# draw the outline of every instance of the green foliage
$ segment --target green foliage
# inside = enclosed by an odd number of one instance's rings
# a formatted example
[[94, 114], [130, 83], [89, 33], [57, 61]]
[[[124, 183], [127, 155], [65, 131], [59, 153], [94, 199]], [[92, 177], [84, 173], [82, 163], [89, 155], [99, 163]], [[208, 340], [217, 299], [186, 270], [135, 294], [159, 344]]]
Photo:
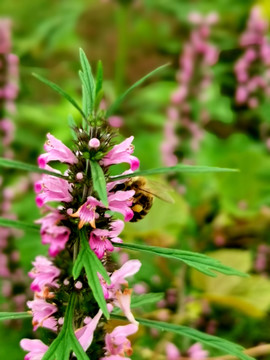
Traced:
[[211, 258], [203, 254], [188, 251], [151, 246], [138, 244], [113, 243], [114, 246], [126, 249], [150, 253], [154, 255], [158, 255], [164, 257], [179, 260], [203, 273], [209, 276], [214, 277], [218, 275], [212, 271], [219, 272], [223, 274], [240, 276], [244, 277], [248, 275], [225, 265], [223, 265], [220, 261]]
[[151, 169], [139, 171], [136, 171], [130, 174], [121, 175], [117, 176], [113, 176], [112, 175], [111, 180], [119, 180], [132, 177], [140, 176], [144, 176], [160, 174], [179, 173], [205, 173], [214, 172], [212, 173], [221, 172], [238, 172], [238, 170], [236, 169], [220, 168], [216, 167], [200, 166], [196, 166], [184, 165], [178, 164], [178, 165], [170, 167], [164, 167], [155, 169]]
[[80, 49], [80, 60], [82, 68], [82, 72], [79, 73], [80, 78], [82, 82], [83, 94], [84, 113], [85, 113], [87, 119], [92, 113], [94, 108], [96, 92], [95, 87], [95, 82], [92, 73], [91, 67], [87, 58], [86, 55], [82, 49]]
[[80, 107], [74, 99], [57, 85], [50, 81], [46, 79], [40, 75], [33, 73], [33, 76], [47, 85], [57, 92], [62, 96], [69, 102], [79, 111], [83, 118], [85, 118], [85, 114], [84, 113]]
[[39, 231], [40, 227], [39, 225], [31, 224], [22, 222], [22, 221], [13, 220], [6, 218], [0, 217], [0, 226], [5, 227], [14, 228], [23, 230], [28, 231], [28, 230], [33, 231]]
[[61, 178], [66, 179], [66, 176], [56, 172], [52, 172], [45, 169], [42, 169], [34, 165], [29, 164], [18, 161], [13, 160], [4, 158], [0, 158], [0, 167], [6, 168], [10, 168], [18, 170], [22, 170], [26, 171], [31, 172], [42, 174], [46, 174], [57, 177]]
[[[172, 332], [178, 335], [185, 336], [208, 346], [213, 347], [227, 354], [233, 355], [240, 359], [245, 360], [255, 360], [254, 358], [244, 354], [242, 351], [245, 349], [241, 346], [234, 343], [218, 337], [210, 335], [189, 327], [162, 322], [150, 320], [139, 318], [135, 319], [141, 324], [148, 327], [157, 329], [163, 331], [167, 331]], [[117, 315], [112, 315], [113, 318], [121, 320], [125, 320], [125, 317]]]
[[149, 78], [165, 68], [166, 66], [167, 68], [168, 64], [165, 64], [152, 71], [139, 80], [128, 89], [121, 95], [117, 98], [113, 104], [109, 107], [106, 113], [106, 117], [109, 117], [115, 113], [118, 109], [120, 105], [128, 94], [134, 89], [139, 86], [145, 81]]
[[103, 171], [98, 162], [90, 160], [91, 172], [94, 190], [96, 191], [102, 203], [107, 207], [108, 205], [108, 199], [107, 195], [106, 182]]
[[106, 318], [109, 318], [109, 313], [107, 309], [106, 301], [105, 301], [102, 288], [98, 277], [97, 272], [101, 275], [107, 283], [110, 283], [110, 279], [105, 268], [103, 266], [100, 261], [91, 249], [87, 240], [86, 233], [83, 228], [80, 232], [80, 244], [81, 248], [78, 256], [74, 264], [73, 269], [73, 276], [75, 280], [79, 277], [82, 269], [84, 268], [87, 276], [89, 286], [93, 292], [93, 295]]
[[29, 318], [33, 315], [26, 312], [19, 312], [15, 313], [9, 312], [0, 312], [0, 321], [10, 320], [19, 319]]
[[79, 360], [90, 360], [79, 343], [74, 333], [73, 324], [73, 317], [76, 298], [76, 294], [72, 294], [69, 301], [66, 312], [63, 326], [60, 333], [57, 337], [52, 343], [47, 351], [41, 360], [69, 360], [71, 351], [73, 351]]

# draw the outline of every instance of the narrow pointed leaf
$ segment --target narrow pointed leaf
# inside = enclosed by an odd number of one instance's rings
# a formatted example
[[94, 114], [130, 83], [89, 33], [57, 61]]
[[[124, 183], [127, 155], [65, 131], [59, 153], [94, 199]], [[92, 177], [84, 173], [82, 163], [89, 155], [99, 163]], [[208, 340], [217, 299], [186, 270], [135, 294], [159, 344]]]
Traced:
[[87, 118], [91, 113], [91, 94], [89, 94], [89, 91], [84, 74], [83, 72], [79, 71], [79, 76], [81, 80], [82, 86], [82, 95], [83, 111]]
[[98, 277], [97, 272], [102, 276], [107, 283], [110, 283], [110, 279], [105, 268], [103, 266], [100, 261], [91, 249], [88, 243], [86, 236], [85, 230], [83, 228], [80, 232], [81, 248], [78, 256], [73, 267], [73, 275], [74, 279], [77, 279], [83, 267], [85, 270], [89, 286], [93, 290], [93, 295], [106, 318], [109, 318], [109, 314], [101, 285]]
[[218, 272], [227, 275], [233, 275], [245, 277], [248, 275], [230, 267], [222, 264], [220, 261], [203, 254], [182, 250], [158, 247], [139, 244], [113, 243], [114, 247], [118, 247], [130, 250], [146, 252], [151, 254], [169, 258], [181, 261], [203, 273], [209, 276], [213, 277], [217, 276], [216, 272]]
[[97, 192], [102, 203], [107, 207], [108, 205], [107, 191], [106, 186], [106, 182], [103, 171], [98, 162], [90, 160], [91, 170], [92, 177], [94, 190]]
[[55, 340], [54, 340], [45, 354], [42, 358], [42, 360], [69, 360], [71, 352], [74, 352], [78, 360], [90, 360], [79, 343], [74, 333], [73, 324], [73, 318], [75, 302], [75, 294], [71, 294], [69, 302], [64, 319], [64, 323], [62, 328], [59, 334]]
[[32, 314], [30, 314], [27, 312], [9, 312], [0, 312], [0, 321], [9, 320], [17, 319], [32, 318]]
[[123, 175], [113, 176], [109, 177], [111, 178], [109, 179], [113, 181], [132, 177], [141, 176], [146, 176], [158, 174], [175, 173], [209, 173], [230, 172], [237, 172], [240, 170], [236, 169], [224, 168], [205, 166], [198, 166], [184, 165], [178, 164], [178, 165], [170, 167], [165, 167], [153, 169], [144, 170], [140, 171], [136, 171], [132, 173]]
[[[140, 318], [135, 318], [139, 323], [143, 325], [151, 328], [155, 328], [162, 331], [169, 331], [181, 336], [185, 336], [189, 338], [219, 350], [226, 354], [229, 354], [237, 357], [242, 360], [255, 360], [254, 358], [247, 355], [242, 352], [246, 349], [239, 345], [224, 339], [204, 333], [195, 329], [184, 326], [166, 323], [167, 322], [162, 322], [144, 319]], [[116, 315], [112, 315], [113, 318], [121, 320], [126, 320], [126, 318], [122, 316]]]
[[0, 217], [0, 227], [6, 227], [19, 229], [27, 231], [29, 230], [32, 231], [40, 231], [40, 226], [33, 224], [25, 223], [20, 221], [8, 219], [6, 218]]
[[0, 167], [9, 168], [37, 173], [42, 174], [46, 174], [65, 179], [67, 179], [67, 177], [61, 174], [54, 172], [49, 171], [45, 169], [42, 169], [37, 166], [25, 163], [18, 161], [13, 160], [4, 158], [0, 158]]
[[96, 83], [95, 103], [95, 111], [97, 110], [102, 99], [104, 94], [102, 87], [103, 85], [103, 68], [101, 60], [100, 62], [99, 60], [97, 68]]
[[40, 75], [33, 73], [32, 75], [42, 82], [44, 83], [60, 94], [62, 96], [68, 101], [79, 111], [81, 115], [85, 118], [85, 114], [84, 113], [80, 107], [74, 99], [57, 85], [50, 81]]
[[91, 67], [87, 58], [86, 55], [82, 49], [80, 49], [80, 60], [82, 68], [84, 80], [83, 84], [87, 93], [89, 97], [90, 111], [86, 116], [90, 115], [93, 109], [95, 98], [95, 82], [92, 73]]
[[110, 117], [112, 115], [116, 112], [120, 105], [128, 94], [134, 89], [139, 86], [146, 80], [157, 73], [162, 70], [170, 64], [166, 64], [157, 68], [151, 72], [146, 75], [135, 83], [121, 95], [116, 100], [109, 108], [106, 114], [106, 117]]

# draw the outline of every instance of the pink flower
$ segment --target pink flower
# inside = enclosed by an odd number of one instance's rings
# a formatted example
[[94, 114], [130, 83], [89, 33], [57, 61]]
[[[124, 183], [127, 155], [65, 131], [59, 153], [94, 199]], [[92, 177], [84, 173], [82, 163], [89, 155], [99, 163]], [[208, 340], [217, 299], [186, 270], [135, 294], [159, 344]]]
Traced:
[[180, 352], [176, 346], [172, 343], [168, 342], [166, 346], [166, 359], [169, 360], [180, 360], [181, 356]]
[[130, 305], [131, 303], [131, 299], [132, 289], [128, 289], [126, 288], [123, 292], [121, 291], [117, 291], [115, 295], [116, 298], [115, 303], [123, 312], [127, 319], [133, 324], [137, 325], [138, 323], [135, 319], [131, 311]]
[[65, 248], [65, 245], [69, 239], [70, 233], [70, 228], [63, 226], [57, 226], [57, 224], [65, 217], [56, 210], [54, 210], [44, 217], [35, 222], [41, 224], [41, 230], [42, 244], [50, 244], [49, 251], [50, 256], [55, 256], [61, 251]]
[[[45, 203], [53, 201], [59, 201], [68, 202], [72, 201], [72, 197], [70, 193], [72, 189], [72, 185], [67, 182], [69, 181], [53, 176], [44, 174], [42, 176], [42, 180], [35, 183], [35, 189], [36, 193], [40, 193], [36, 198], [36, 202], [38, 207], [42, 207]], [[46, 169], [52, 171], [57, 172], [48, 166], [46, 166]]]
[[99, 259], [101, 259], [104, 255], [105, 251], [113, 251], [114, 248], [111, 242], [122, 242], [122, 241], [118, 236], [122, 231], [124, 227], [124, 223], [120, 220], [115, 220], [117, 221], [112, 222], [110, 226], [111, 226], [111, 230], [103, 229], [94, 229], [90, 234], [89, 244], [92, 249], [96, 254]]
[[203, 360], [207, 358], [208, 356], [208, 352], [202, 349], [202, 347], [200, 343], [196, 343], [190, 347], [188, 351], [188, 354], [192, 359], [197, 360]]
[[27, 305], [32, 311], [33, 315], [33, 319], [32, 323], [34, 327], [34, 331], [39, 327], [43, 327], [48, 328], [55, 331], [57, 330], [57, 322], [55, 318], [50, 316], [54, 313], [58, 311], [56, 305], [51, 304], [42, 299], [37, 298], [32, 301], [27, 301]]
[[31, 272], [28, 273], [30, 277], [34, 280], [31, 285], [31, 290], [34, 291], [39, 292], [46, 286], [48, 286], [59, 287], [59, 286], [55, 280], [60, 274], [60, 270], [56, 267], [52, 265], [54, 264], [44, 256], [37, 256], [34, 262], [33, 261], [34, 269], [33, 268]]
[[132, 219], [133, 215], [134, 215], [132, 209], [131, 211], [132, 201], [132, 197], [135, 193], [135, 191], [134, 190], [131, 190], [127, 191], [118, 191], [114, 193], [108, 193], [109, 210], [114, 211], [120, 213], [124, 215], [124, 221], [128, 222]]
[[93, 319], [90, 320], [86, 325], [81, 328], [77, 329], [75, 332], [75, 334], [79, 342], [84, 350], [85, 351], [88, 349], [91, 344], [93, 339], [93, 335], [95, 330], [102, 315], [102, 311], [100, 309]]
[[43, 343], [43, 342], [39, 340], [23, 339], [20, 342], [20, 347], [21, 345], [22, 349], [29, 352], [24, 358], [24, 360], [41, 360], [48, 349], [48, 346]]
[[135, 137], [131, 136], [125, 140], [121, 143], [114, 146], [101, 161], [101, 164], [105, 166], [109, 166], [114, 164], [125, 163], [129, 163], [131, 167], [131, 170], [134, 171], [138, 169], [140, 164], [138, 158], [135, 157], [131, 155], [133, 153], [134, 149], [134, 148], [131, 144], [134, 138]]
[[47, 135], [48, 140], [46, 142], [44, 146], [44, 148], [47, 153], [40, 155], [38, 159], [38, 163], [40, 168], [45, 168], [48, 162], [55, 160], [65, 163], [71, 164], [75, 164], [78, 161], [76, 157], [71, 150], [67, 147], [59, 140], [49, 133]]
[[104, 205], [99, 201], [95, 198], [91, 196], [89, 196], [86, 202], [81, 206], [79, 208], [76, 213], [69, 215], [72, 217], [79, 217], [80, 219], [79, 225], [78, 226], [80, 230], [86, 223], [88, 223], [93, 227], [91, 228], [95, 228], [96, 211], [95, 213], [95, 211], [97, 206], [105, 208], [104, 207]]
[[70, 233], [70, 229], [64, 226], [52, 226], [41, 233], [42, 239], [42, 244], [48, 244], [50, 245], [49, 250], [49, 255], [53, 257], [57, 255], [60, 251], [64, 250], [66, 244], [69, 239]]
[[[137, 332], [138, 330], [138, 325], [130, 324], [123, 326], [118, 326], [110, 333], [105, 335], [105, 345], [106, 355], [117, 355], [124, 356], [126, 355], [131, 356], [133, 351], [132, 352], [131, 344], [127, 337]], [[113, 359], [113, 357], [109, 357], [109, 358]]]

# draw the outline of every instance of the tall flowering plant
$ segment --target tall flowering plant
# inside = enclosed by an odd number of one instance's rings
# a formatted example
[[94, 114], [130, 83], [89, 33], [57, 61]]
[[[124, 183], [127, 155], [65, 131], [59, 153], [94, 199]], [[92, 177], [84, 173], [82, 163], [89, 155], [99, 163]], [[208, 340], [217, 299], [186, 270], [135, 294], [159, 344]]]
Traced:
[[[139, 171], [139, 160], [134, 154], [133, 135], [118, 143], [115, 139], [116, 132], [109, 125], [107, 120], [117, 108], [127, 94], [150, 75], [140, 80], [128, 90], [106, 111], [98, 109], [102, 96], [102, 67], [99, 63], [95, 80], [84, 52], [80, 51], [82, 70], [80, 74], [83, 93], [82, 110], [77, 102], [56, 85], [41, 77], [36, 76], [64, 96], [82, 114], [82, 124], [71, 123], [74, 137], [74, 145], [72, 150], [51, 134], [47, 134], [47, 140], [44, 146], [45, 152], [37, 158], [39, 167], [0, 158], [0, 166], [17, 168], [42, 173], [41, 179], [35, 184], [37, 206], [45, 212], [44, 216], [36, 221], [36, 225], [0, 218], [0, 224], [7, 227], [17, 227], [32, 231], [40, 231], [42, 243], [48, 245], [49, 257], [37, 256], [33, 263], [33, 268], [29, 274], [32, 280], [31, 288], [34, 294], [33, 300], [27, 302], [29, 313], [1, 313], [0, 319], [32, 316], [33, 331], [44, 327], [48, 333], [47, 341], [36, 339], [21, 339], [21, 347], [28, 352], [24, 360], [67, 360], [71, 358], [82, 360], [92, 359], [111, 360], [130, 359], [132, 348], [129, 336], [137, 332], [139, 324], [153, 328], [170, 331], [210, 345], [245, 360], [252, 359], [241, 352], [242, 348], [234, 344], [187, 327], [139, 318], [135, 318], [131, 308], [161, 299], [154, 294], [148, 294], [142, 297], [132, 296], [132, 290], [128, 285], [127, 278], [137, 273], [142, 265], [138, 259], [128, 260], [119, 268], [112, 268], [107, 258], [117, 247], [172, 258], [183, 262], [210, 276], [215, 276], [214, 270], [225, 274], [242, 276], [245, 275], [204, 255], [173, 249], [169, 249], [123, 242], [121, 235], [125, 222], [131, 221], [138, 209], [138, 205], [134, 205], [141, 189], [135, 189], [131, 186], [133, 177], [152, 174], [181, 171], [189, 172], [222, 171], [231, 171], [231, 169], [210, 168], [179, 165], [172, 167]], [[122, 174], [111, 176], [110, 171], [113, 165], [127, 163], [129, 168]], [[56, 161], [66, 165], [66, 170], [62, 173], [54, 167]], [[123, 325], [115, 326], [111, 319], [124, 320]]]

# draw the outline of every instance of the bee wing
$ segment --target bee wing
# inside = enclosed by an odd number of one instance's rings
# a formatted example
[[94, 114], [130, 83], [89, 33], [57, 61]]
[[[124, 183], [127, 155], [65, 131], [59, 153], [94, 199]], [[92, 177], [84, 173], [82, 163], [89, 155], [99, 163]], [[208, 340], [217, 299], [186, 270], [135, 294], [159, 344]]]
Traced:
[[145, 191], [147, 193], [151, 194], [159, 199], [169, 203], [174, 203], [174, 200], [169, 193], [169, 191], [173, 191], [168, 185], [161, 182], [156, 181], [147, 179], [147, 187], [141, 190]]

